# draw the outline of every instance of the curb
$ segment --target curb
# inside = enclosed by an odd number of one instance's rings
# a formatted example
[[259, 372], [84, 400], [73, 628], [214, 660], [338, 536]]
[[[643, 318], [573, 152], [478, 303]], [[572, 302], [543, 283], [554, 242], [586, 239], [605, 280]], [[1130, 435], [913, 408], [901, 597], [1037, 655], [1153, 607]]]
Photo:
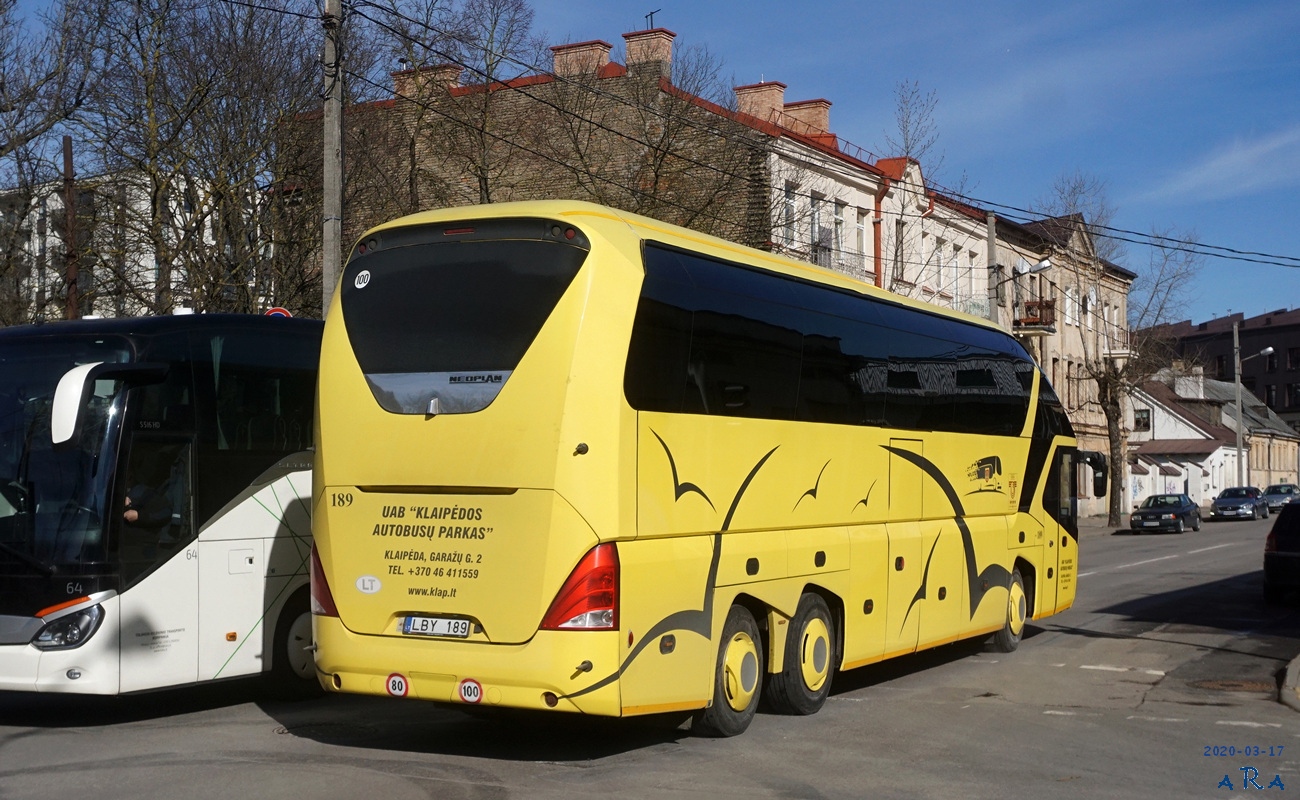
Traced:
[[1279, 692], [1279, 702], [1295, 710], [1300, 711], [1300, 655], [1290, 662], [1286, 668], [1283, 682]]

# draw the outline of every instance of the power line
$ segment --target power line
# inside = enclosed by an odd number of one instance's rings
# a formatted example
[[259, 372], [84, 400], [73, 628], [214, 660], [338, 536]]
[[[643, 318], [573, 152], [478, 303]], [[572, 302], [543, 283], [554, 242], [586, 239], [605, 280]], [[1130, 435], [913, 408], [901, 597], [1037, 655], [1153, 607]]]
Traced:
[[[491, 91], [492, 82], [623, 139], [649, 147], [650, 143], [547, 101], [508, 81], [495, 81], [485, 72], [458, 59], [444, 51], [421, 42], [388, 24], [359, 10], [358, 5], [371, 7], [442, 37], [472, 47], [478, 44], [452, 33], [365, 0], [348, 4], [356, 14], [401, 39], [481, 77], [487, 82], [483, 91]], [[1293, 268], [1300, 267], [1300, 257], [1272, 254], [1177, 239], [1084, 222], [1093, 235], [1118, 241], [1214, 258]], [[984, 210], [981, 206], [1015, 213], [1004, 215], [1012, 221], [1024, 224], [1055, 219], [1041, 213], [964, 194], [932, 182], [929, 186], [902, 179], [890, 181], [925, 194], [940, 188], [951, 199], [971, 205], [975, 211]], [[630, 107], [668, 118], [662, 111], [637, 104], [629, 99], [549, 71], [537, 65], [498, 53], [502, 61]], [[741, 183], [758, 184], [753, 178], [677, 153], [677, 158]], [[728, 133], [687, 116], [671, 118], [714, 136], [726, 137]], [[317, 17], [239, 0], [223, 0], [230, 4], [312, 19]], [[579, 171], [587, 177], [645, 197], [647, 193], [621, 185], [605, 176], [588, 171]], [[796, 192], [797, 197], [811, 201], [834, 200], [811, 192]], [[388, 87], [355, 73], [350, 73], [367, 84], [386, 91]], [[538, 156], [535, 151], [499, 136], [493, 138]], [[880, 159], [870, 151], [841, 139], [842, 143]], [[713, 214], [699, 214], [727, 224], [736, 223]], [[669, 205], [694, 213], [700, 210], [665, 201]], [[901, 218], [926, 218], [922, 215], [899, 212]], [[553, 162], [572, 170], [573, 165], [548, 157]], [[909, 266], [926, 266], [926, 262], [908, 262]], [[837, 149], [835, 155], [855, 158]], [[416, 103], [430, 110], [436, 110], [421, 103]], [[771, 189], [764, 183], [760, 188]]]

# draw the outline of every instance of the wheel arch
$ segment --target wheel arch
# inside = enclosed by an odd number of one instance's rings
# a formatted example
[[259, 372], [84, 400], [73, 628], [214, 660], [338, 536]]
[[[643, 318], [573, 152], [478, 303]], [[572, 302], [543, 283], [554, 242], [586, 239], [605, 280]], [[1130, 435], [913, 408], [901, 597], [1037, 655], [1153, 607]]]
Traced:
[[1037, 594], [1037, 576], [1036, 571], [1032, 563], [1023, 557], [1017, 557], [1013, 564], [1013, 570], [1019, 570], [1024, 585], [1026, 597], [1029, 603], [1029, 607], [1026, 619], [1033, 619], [1039, 604]]

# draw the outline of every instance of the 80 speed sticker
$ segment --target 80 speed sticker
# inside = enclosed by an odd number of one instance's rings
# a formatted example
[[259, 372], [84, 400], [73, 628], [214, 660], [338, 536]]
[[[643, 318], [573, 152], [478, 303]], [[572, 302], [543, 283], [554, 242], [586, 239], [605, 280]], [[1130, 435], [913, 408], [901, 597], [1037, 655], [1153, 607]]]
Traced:
[[406, 697], [409, 691], [409, 683], [403, 674], [397, 673], [391, 673], [386, 680], [386, 690], [389, 695], [396, 697]]
[[482, 686], [479, 682], [473, 679], [465, 679], [460, 682], [458, 689], [459, 696], [462, 701], [468, 703], [476, 704], [481, 701], [483, 694]]

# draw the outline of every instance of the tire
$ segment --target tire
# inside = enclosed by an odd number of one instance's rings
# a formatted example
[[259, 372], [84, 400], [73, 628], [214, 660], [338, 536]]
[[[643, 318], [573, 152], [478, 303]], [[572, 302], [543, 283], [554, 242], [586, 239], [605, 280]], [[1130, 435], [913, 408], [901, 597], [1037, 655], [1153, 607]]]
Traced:
[[1181, 534], [1185, 533], [1185, 523], [1180, 517], [1176, 522], [1174, 533]]
[[714, 690], [711, 705], [694, 714], [691, 731], [695, 735], [713, 737], [731, 737], [744, 732], [752, 720], [761, 699], [764, 668], [763, 646], [758, 626], [750, 612], [740, 605], [733, 605], [729, 611], [722, 632], [716, 661]]
[[1194, 532], [1198, 532], [1201, 528], [1201, 518], [1198, 512], [1193, 518], [1192, 529]]
[[801, 598], [794, 616], [790, 622], [784, 652], [782, 672], [770, 675], [764, 691], [766, 699], [776, 713], [794, 715], [811, 715], [820, 710], [828, 697], [834, 673], [838, 650], [836, 639], [836, 625], [828, 606], [822, 597], [813, 593], [805, 593]]
[[1007, 620], [1002, 630], [993, 635], [993, 645], [999, 652], [1008, 653], [1016, 650], [1022, 638], [1027, 615], [1028, 602], [1024, 590], [1024, 584], [1018, 567], [1012, 573], [1008, 590]]
[[276, 696], [286, 699], [298, 699], [320, 694], [322, 690], [317, 677], [313, 653], [312, 622], [308, 600], [308, 592], [305, 587], [293, 595], [285, 604], [277, 620], [269, 681], [271, 690]]

